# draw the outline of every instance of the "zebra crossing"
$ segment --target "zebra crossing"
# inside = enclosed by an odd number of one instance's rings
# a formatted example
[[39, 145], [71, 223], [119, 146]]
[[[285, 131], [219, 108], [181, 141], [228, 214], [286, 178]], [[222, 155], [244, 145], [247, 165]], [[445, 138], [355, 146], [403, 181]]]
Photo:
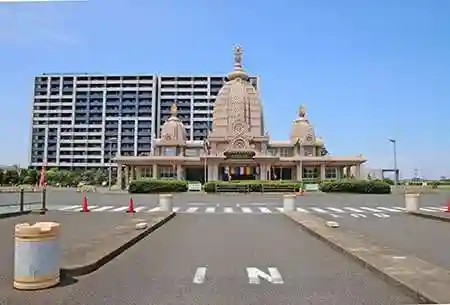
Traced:
[[[397, 206], [387, 207], [377, 206], [379, 207], [324, 207], [306, 206], [295, 208], [299, 212], [306, 213], [325, 214], [335, 218], [339, 218], [345, 216], [362, 219], [370, 217], [384, 218], [388, 218], [393, 214], [402, 212], [406, 209]], [[254, 205], [248, 206], [237, 204], [234, 206], [227, 206], [221, 207], [218, 203], [214, 206], [206, 206], [204, 205], [198, 206], [191, 204], [183, 207], [177, 206], [173, 207], [174, 212], [182, 213], [223, 214], [274, 214], [283, 212], [283, 208], [274, 206], [256, 206]], [[114, 206], [112, 205], [102, 206], [93, 205], [89, 206], [90, 212], [124, 212], [129, 208], [126, 206]], [[70, 206], [58, 206], [48, 208], [53, 210], [73, 212], [81, 210], [81, 205], [74, 205]], [[160, 211], [160, 207], [139, 206], [135, 206], [135, 212], [156, 212]], [[445, 210], [445, 207], [423, 207], [419, 209], [428, 212], [441, 212]]]

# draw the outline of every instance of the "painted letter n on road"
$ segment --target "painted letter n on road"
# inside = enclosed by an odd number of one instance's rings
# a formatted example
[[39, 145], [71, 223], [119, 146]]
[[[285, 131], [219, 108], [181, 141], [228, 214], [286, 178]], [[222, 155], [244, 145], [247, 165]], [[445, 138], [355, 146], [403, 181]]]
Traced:
[[246, 268], [249, 281], [249, 284], [260, 284], [260, 279], [263, 279], [273, 284], [283, 284], [284, 282], [278, 269], [274, 267], [269, 267], [268, 270], [269, 273], [265, 273], [265, 272], [255, 267], [250, 267]]

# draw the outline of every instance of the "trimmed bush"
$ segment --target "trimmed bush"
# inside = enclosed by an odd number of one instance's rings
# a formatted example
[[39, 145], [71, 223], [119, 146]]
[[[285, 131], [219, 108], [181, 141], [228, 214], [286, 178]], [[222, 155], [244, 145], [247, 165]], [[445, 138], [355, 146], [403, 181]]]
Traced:
[[292, 192], [299, 191], [302, 183], [294, 181], [285, 181], [287, 180], [279, 181], [272, 181], [250, 180], [239, 181], [237, 180], [231, 181], [210, 181], [205, 184], [204, 188], [205, 192], [213, 193], [216, 192], [218, 186], [219, 190], [221, 185], [229, 189], [231, 189], [233, 185], [239, 184], [239, 188], [247, 187], [249, 192]]
[[336, 192], [347, 193], [370, 194], [391, 194], [391, 188], [390, 184], [380, 180], [342, 180], [340, 181], [329, 181], [321, 183], [320, 188], [321, 192]]
[[142, 180], [135, 180], [130, 182], [129, 189], [129, 193], [161, 193], [182, 192], [186, 192], [187, 188], [188, 182], [181, 180], [165, 180], [147, 179]]

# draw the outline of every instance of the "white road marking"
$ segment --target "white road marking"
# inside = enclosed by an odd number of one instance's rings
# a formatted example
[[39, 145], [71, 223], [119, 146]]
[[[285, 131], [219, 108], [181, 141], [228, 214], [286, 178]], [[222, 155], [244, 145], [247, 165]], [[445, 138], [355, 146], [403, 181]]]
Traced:
[[346, 212], [341, 209], [330, 207], [328, 207], [326, 208], [334, 212], [340, 213], [344, 213]]
[[198, 267], [196, 271], [193, 279], [193, 283], [196, 284], [200, 284], [204, 283], [206, 275], [206, 272], [207, 268], [205, 267]]
[[373, 208], [367, 207], [360, 207], [360, 209], [366, 210], [371, 212], [375, 212], [378, 213], [382, 211]]
[[446, 209], [447, 208], [435, 207], [426, 207], [426, 208], [435, 210], [436, 211], [445, 211]]
[[191, 213], [197, 212], [196, 211], [200, 208], [196, 207], [189, 207], [186, 211], [186, 212]]
[[173, 212], [176, 212], [180, 210], [180, 207], [173, 207]]
[[353, 213], [349, 215], [355, 218], [360, 218], [358, 217], [364, 218], [368, 217], [367, 216], [363, 214], [359, 213]]
[[205, 212], [208, 213], [214, 213], [215, 211], [215, 207], [209, 207], [207, 208], [206, 208]]
[[317, 212], [322, 213], [328, 213], [328, 212], [320, 208], [312, 207], [311, 208], [311, 209]]
[[398, 207], [396, 206], [392, 208], [397, 209], [401, 211], [405, 211], [405, 208], [403, 207]]
[[263, 213], [272, 213], [271, 210], [265, 207], [259, 207], [258, 209]]
[[65, 211], [70, 210], [81, 209], [81, 206], [79, 205], [72, 205], [74, 206], [69, 206], [57, 209], [60, 211]]
[[116, 208], [111, 211], [115, 212], [124, 211], [128, 209], [128, 207], [127, 206], [123, 206], [123, 207]]
[[[146, 206], [141, 206], [134, 208], [135, 212], [140, 212], [146, 209], [148, 209], [148, 207]], [[158, 211], [162, 208], [158, 207], [159, 210]]]
[[299, 208], [295, 209], [299, 212], [308, 213], [310, 212], [305, 209], [301, 208]]
[[380, 218], [389, 218], [390, 216], [390, 215], [383, 213], [374, 213], [373, 215]]
[[248, 207], [242, 207], [241, 209], [243, 213], [253, 213], [252, 209]]
[[92, 209], [93, 212], [99, 212], [108, 210], [114, 208], [114, 206], [102, 206], [104, 207], [99, 207], [95, 209]]
[[341, 216], [331, 213], [329, 215], [335, 218], [340, 218]]
[[429, 212], [436, 212], [436, 210], [428, 208], [422, 208], [424, 207], [418, 209], [424, 211]]
[[284, 282], [278, 269], [274, 267], [270, 267], [268, 268], [269, 274], [266, 273], [257, 268], [253, 267], [248, 267], [247, 269], [246, 267], [248, 277], [249, 279], [249, 284], [260, 284], [260, 278], [264, 279], [273, 284], [283, 284]]
[[[91, 206], [88, 205], [88, 209], [91, 211], [94, 209], [98, 208], [100, 206], [95, 205]], [[79, 207], [80, 210], [82, 210], [82, 207]]]
[[276, 207], [276, 210], [280, 211], [278, 212], [283, 212], [283, 208], [281, 207]]
[[358, 213], [362, 213], [363, 211], [350, 207], [344, 207], [344, 209], [346, 209], [350, 211]]
[[159, 207], [155, 207], [151, 209], [150, 208], [149, 212], [157, 212], [161, 210], [161, 208]]
[[393, 212], [401, 212], [397, 209], [385, 207], [376, 207], [379, 209], [384, 211]]
[[225, 207], [224, 210], [225, 213], [234, 213], [234, 211], [232, 207]]

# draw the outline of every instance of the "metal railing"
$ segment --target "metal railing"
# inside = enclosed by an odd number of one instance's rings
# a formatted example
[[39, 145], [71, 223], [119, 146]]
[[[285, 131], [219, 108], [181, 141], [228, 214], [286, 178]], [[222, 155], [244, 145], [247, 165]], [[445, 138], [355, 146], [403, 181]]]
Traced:
[[[37, 210], [42, 213], [45, 213], [47, 210], [47, 191], [45, 188], [40, 191], [30, 192], [26, 192], [22, 187], [15, 193], [10, 192], [3, 195], [0, 192], [0, 214], [19, 213], [24, 213], [30, 211]], [[32, 198], [26, 198], [28, 194], [33, 194]], [[16, 198], [14, 198], [14, 194], [18, 194]], [[3, 201], [9, 201], [7, 202], [1, 202]]]

